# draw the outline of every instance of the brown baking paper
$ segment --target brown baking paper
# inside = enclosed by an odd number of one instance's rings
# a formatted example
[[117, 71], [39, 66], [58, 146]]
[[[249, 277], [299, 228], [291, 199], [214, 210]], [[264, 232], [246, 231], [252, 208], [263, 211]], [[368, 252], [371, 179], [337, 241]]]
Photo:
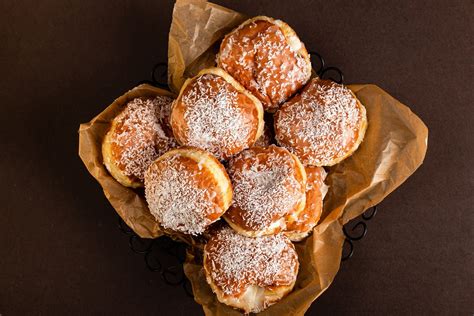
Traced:
[[110, 126], [111, 121], [122, 111], [124, 105], [129, 101], [137, 97], [153, 97], [159, 95], [165, 95], [174, 97], [173, 93], [149, 85], [143, 84], [127, 92], [116, 100], [101, 113], [88, 123], [80, 124], [79, 135], [79, 154], [85, 165], [92, 176], [99, 182], [103, 189], [106, 197], [123, 220], [130, 227], [141, 237], [146, 238], [155, 238], [162, 235], [160, 228], [149, 211], [145, 200], [139, 190], [135, 190], [123, 186], [114, 179], [108, 172], [103, 164], [102, 153], [101, 149], [102, 141]]
[[178, 93], [186, 78], [196, 76], [200, 69], [215, 65], [215, 58], [220, 42], [224, 36], [226, 34], [246, 19], [244, 15], [218, 5], [201, 0], [186, 0], [184, 1], [176, 1], [173, 12], [172, 22], [169, 35], [168, 54], [168, 82], [171, 90]]
[[[265, 315], [302, 315], [316, 298], [326, 290], [333, 280], [339, 268], [344, 238], [341, 226], [361, 214], [369, 208], [379, 203], [410, 176], [422, 164], [427, 148], [428, 130], [421, 120], [404, 105], [375, 85], [351, 85], [350, 87], [367, 109], [368, 127], [365, 138], [360, 147], [352, 156], [330, 169], [326, 182], [330, 187], [324, 202], [324, 209], [320, 223], [315, 228], [312, 235], [302, 242], [296, 244], [300, 263], [300, 269], [294, 290], [286, 297], [260, 314]], [[245, 16], [229, 9], [201, 0], [178, 0], [175, 6], [169, 37], [168, 58], [168, 76], [170, 88], [177, 93], [186, 77], [193, 76], [201, 69], [215, 64], [215, 55], [220, 41], [225, 34], [244, 20]], [[169, 92], [146, 85], [140, 85], [121, 96], [90, 122], [79, 126], [79, 153], [88, 170], [101, 185], [107, 198], [120, 216], [140, 237], [154, 238], [166, 233], [172, 237], [196, 246], [199, 241], [194, 238], [161, 230], [149, 212], [142, 191], [123, 187], [109, 175], [102, 163], [101, 144], [112, 120], [129, 100], [138, 96], [171, 95]], [[218, 302], [204, 278], [199, 247], [194, 247], [189, 253], [184, 269], [192, 284], [195, 300], [202, 305], [206, 315], [237, 315], [241, 313]]]

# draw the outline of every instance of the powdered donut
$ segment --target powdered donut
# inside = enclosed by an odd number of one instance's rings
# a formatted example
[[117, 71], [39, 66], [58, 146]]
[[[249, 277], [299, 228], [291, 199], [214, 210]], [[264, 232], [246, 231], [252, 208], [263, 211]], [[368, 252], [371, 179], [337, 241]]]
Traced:
[[248, 92], [230, 76], [221, 69], [217, 68], [210, 68], [202, 71], [195, 77], [186, 81], [182, 88], [180, 93], [173, 106], [170, 121], [174, 136], [181, 145], [199, 147], [212, 153], [219, 159], [226, 159], [253, 145], [263, 132], [263, 109], [260, 101]]
[[263, 16], [258, 16], [246, 21], [226, 36], [222, 42], [217, 59], [217, 64], [226, 71], [251, 92], [263, 103], [264, 109], [273, 112], [285, 101], [303, 86], [309, 79], [311, 75], [311, 62], [305, 47], [291, 27], [282, 21]]
[[150, 165], [145, 175], [145, 195], [151, 213], [164, 228], [179, 232], [195, 235], [203, 233], [207, 227], [218, 219], [228, 208], [232, 201], [232, 187], [225, 169], [214, 156], [200, 149], [187, 147], [174, 149], [161, 156]]
[[283, 105], [274, 116], [274, 123], [276, 139], [281, 146], [285, 147], [298, 156], [304, 165], [323, 166], [331, 166], [338, 163], [351, 155], [358, 147], [362, 141], [367, 127], [366, 111], [364, 107], [355, 96], [349, 88], [331, 81], [313, 78], [301, 93], [297, 95]]
[[105, 166], [113, 177], [124, 186], [133, 187], [138, 187], [143, 186], [144, 172], [154, 160], [167, 151], [177, 146], [177, 144], [172, 136], [166, 134], [158, 118], [159, 113], [163, 107], [168, 107], [172, 103], [173, 99], [166, 96], [158, 96], [154, 98], [136, 98], [128, 102], [121, 113], [112, 121], [111, 128], [103, 140], [102, 149], [103, 158]]
[[220, 302], [242, 310], [247, 313], [256, 313], [262, 311], [282, 298], [291, 291], [295, 283], [299, 266], [297, 254], [293, 245], [288, 238], [282, 235], [267, 236], [254, 238], [242, 236], [228, 227], [223, 227], [214, 234], [205, 246], [203, 266], [207, 281]]
[[259, 236], [277, 233], [285, 228], [285, 218], [287, 214], [302, 210], [305, 204], [306, 174], [304, 168], [296, 156], [283, 148], [272, 145], [268, 147], [253, 147], [241, 153], [230, 160], [228, 170], [234, 190], [234, 202], [224, 217], [231, 227], [241, 234], [248, 236]]

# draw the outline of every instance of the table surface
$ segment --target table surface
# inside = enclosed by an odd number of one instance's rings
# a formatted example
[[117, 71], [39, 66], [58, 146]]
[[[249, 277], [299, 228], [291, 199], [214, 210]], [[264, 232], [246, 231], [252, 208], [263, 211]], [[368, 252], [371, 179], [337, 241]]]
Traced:
[[[1, 114], [0, 187], [0, 315], [47, 314], [152, 314], [177, 315], [202, 314], [201, 308], [179, 288], [166, 286], [157, 274], [147, 271], [142, 257], [130, 252], [126, 237], [117, 230], [115, 213], [78, 157], [78, 125], [89, 120], [125, 91], [147, 77], [152, 64], [166, 60], [167, 40], [173, 5], [171, 1], [75, 1], [52, 0], [48, 1], [0, 1], [0, 68], [4, 76], [0, 83]], [[473, 206], [473, 126], [473, 38], [473, 1], [275, 1], [216, 1], [248, 15], [264, 14], [284, 19], [294, 28], [308, 47], [324, 56], [329, 65], [336, 65], [343, 70], [347, 83], [375, 83], [406, 104], [425, 121], [430, 130], [428, 153], [424, 164], [408, 181], [381, 203], [379, 213], [369, 224], [367, 237], [356, 243], [354, 257], [343, 263], [333, 284], [309, 309], [308, 314], [470, 314], [474, 313]]]

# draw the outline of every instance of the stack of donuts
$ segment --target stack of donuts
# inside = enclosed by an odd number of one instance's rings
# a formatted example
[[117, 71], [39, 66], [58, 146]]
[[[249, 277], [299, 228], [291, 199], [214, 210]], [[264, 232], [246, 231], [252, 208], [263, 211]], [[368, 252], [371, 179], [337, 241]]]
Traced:
[[149, 210], [161, 227], [173, 232], [206, 236], [207, 242], [204, 248], [203, 267], [207, 281], [220, 302], [249, 313], [261, 311], [280, 300], [294, 288], [300, 263], [293, 242], [299, 242], [310, 234], [321, 216], [324, 196], [327, 191], [325, 167], [337, 164], [352, 154], [362, 142], [367, 125], [366, 110], [348, 87], [313, 76], [309, 54], [295, 32], [284, 22], [267, 17], [259, 16], [246, 21], [224, 37], [216, 61], [216, 67], [205, 69], [185, 82], [176, 98], [161, 96], [131, 99], [112, 123], [102, 145], [103, 160], [108, 171], [122, 185], [133, 188], [143, 187]]

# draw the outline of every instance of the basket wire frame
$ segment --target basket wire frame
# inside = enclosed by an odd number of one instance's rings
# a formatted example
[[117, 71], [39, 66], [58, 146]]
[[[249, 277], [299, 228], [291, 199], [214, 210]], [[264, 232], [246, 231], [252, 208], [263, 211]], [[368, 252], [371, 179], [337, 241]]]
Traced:
[[[181, 286], [189, 297], [193, 297], [191, 285], [189, 281], [186, 277], [183, 270], [183, 264], [186, 258], [186, 244], [177, 242], [166, 236], [155, 239], [146, 239], [140, 238], [132, 229], [131, 230], [119, 216], [118, 221], [118, 227], [128, 238], [129, 245], [132, 251], [138, 254], [143, 255], [145, 263], [148, 269], [153, 272], [158, 272], [165, 283], [172, 286]], [[350, 222], [343, 227], [343, 232], [345, 237], [341, 260], [343, 262], [351, 258], [354, 253], [354, 242], [361, 240], [367, 233], [367, 221], [371, 220], [377, 213], [377, 206], [374, 206], [361, 215], [359, 220], [354, 223]], [[327, 66], [325, 60], [318, 52], [310, 51], [311, 61], [316, 73], [321, 79], [329, 79], [340, 84], [344, 84], [344, 76], [341, 70], [334, 66]], [[161, 62], [154, 65], [151, 71], [150, 79], [140, 81], [138, 84], [147, 84], [161, 88], [168, 89], [167, 78], [167, 63]]]

